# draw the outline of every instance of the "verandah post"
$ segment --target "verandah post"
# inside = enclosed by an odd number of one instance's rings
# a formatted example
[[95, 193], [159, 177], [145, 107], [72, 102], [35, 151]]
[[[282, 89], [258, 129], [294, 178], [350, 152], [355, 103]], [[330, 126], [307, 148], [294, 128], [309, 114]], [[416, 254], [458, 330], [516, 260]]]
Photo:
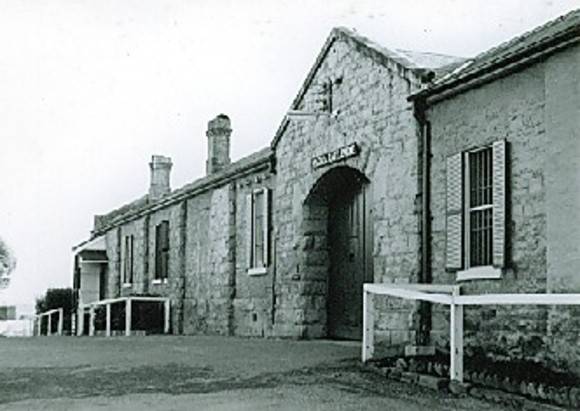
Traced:
[[450, 308], [450, 375], [450, 379], [460, 382], [463, 382], [463, 323], [464, 319], [463, 310], [463, 305], [455, 304], [455, 297], [459, 296], [460, 293], [459, 288], [455, 288], [452, 294], [453, 299]]
[[365, 289], [363, 284], [363, 330], [362, 353], [362, 361], [365, 362], [369, 360], [373, 357], [374, 347], [374, 314], [373, 297], [369, 291]]
[[90, 306], [89, 325], [89, 336], [94, 336], [95, 330], [95, 326], [94, 322], [95, 318], [95, 306], [93, 305]]
[[51, 334], [51, 321], [52, 313], [48, 313], [47, 315], [48, 319], [47, 336], [50, 336]]
[[80, 305], [77, 311], [76, 332], [77, 336], [82, 336], [84, 332], [84, 317], [85, 313], [83, 305]]
[[131, 334], [131, 323], [132, 311], [131, 313], [132, 308], [131, 303], [131, 299], [127, 297], [126, 301], [125, 310], [125, 336], [130, 336]]
[[59, 308], [58, 311], [59, 316], [58, 323], [58, 335], [61, 336], [63, 335], [63, 308]]
[[106, 305], [106, 337], [110, 337], [111, 335], [111, 305], [112, 304], [108, 303]]
[[164, 303], [164, 334], [168, 334], [169, 333], [170, 319], [170, 300], [166, 299]]

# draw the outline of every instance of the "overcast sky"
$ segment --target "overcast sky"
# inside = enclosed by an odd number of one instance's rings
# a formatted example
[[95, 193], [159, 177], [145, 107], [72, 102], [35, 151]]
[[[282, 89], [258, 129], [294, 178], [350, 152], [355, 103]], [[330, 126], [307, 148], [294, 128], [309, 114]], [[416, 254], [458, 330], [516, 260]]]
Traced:
[[152, 153], [167, 155], [173, 159], [172, 186], [176, 188], [204, 175], [207, 121], [223, 111], [232, 118], [232, 159], [240, 158], [268, 144], [333, 26], [347, 26], [389, 48], [401, 48], [463, 56], [473, 55], [580, 6], [580, 0], [544, 1], [539, 0], [327, 1], [206, 1], [114, 0], [110, 1], [2, 0], [0, 6], [0, 235], [13, 249], [18, 261], [10, 287], [0, 292], [0, 302], [30, 303], [48, 287], [64, 287], [72, 285], [72, 246], [88, 238], [94, 214], [104, 213], [146, 193], [149, 177], [148, 163]]

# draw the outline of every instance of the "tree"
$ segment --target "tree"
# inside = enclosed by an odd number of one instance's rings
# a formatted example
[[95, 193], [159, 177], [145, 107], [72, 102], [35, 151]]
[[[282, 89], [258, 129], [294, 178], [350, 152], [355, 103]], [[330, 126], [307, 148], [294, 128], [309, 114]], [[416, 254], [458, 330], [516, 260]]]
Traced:
[[10, 281], [10, 274], [14, 269], [16, 265], [16, 260], [11, 250], [4, 241], [0, 237], [0, 289], [8, 286]]
[[[63, 329], [65, 333], [69, 333], [72, 329], [72, 318], [73, 314], [76, 309], [76, 299], [74, 298], [75, 294], [72, 288], [54, 288], [47, 290], [44, 296], [37, 298], [36, 303], [36, 313], [39, 314], [54, 309], [63, 308]], [[41, 332], [44, 333], [47, 323], [43, 322], [41, 325]], [[55, 322], [53, 322], [51, 332], [54, 332]]]
[[41, 297], [36, 300], [36, 310], [37, 314], [53, 309], [63, 308], [65, 313], [70, 313], [75, 309], [74, 292], [72, 288], [53, 288], [47, 290], [44, 296]]

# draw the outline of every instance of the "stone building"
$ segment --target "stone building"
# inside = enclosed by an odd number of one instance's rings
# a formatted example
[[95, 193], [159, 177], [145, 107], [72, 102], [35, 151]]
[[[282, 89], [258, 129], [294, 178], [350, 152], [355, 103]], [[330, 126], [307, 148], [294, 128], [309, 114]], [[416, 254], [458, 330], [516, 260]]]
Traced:
[[[151, 162], [151, 185], [148, 195], [107, 214], [97, 217], [89, 240], [76, 247], [75, 287], [80, 290], [90, 281], [100, 298], [145, 294], [171, 298], [173, 334], [211, 333], [250, 336], [361, 338], [362, 283], [462, 283], [467, 294], [494, 291], [542, 292], [555, 290], [580, 291], [580, 279], [572, 264], [580, 260], [579, 196], [580, 146], [578, 135], [580, 99], [578, 10], [470, 60], [430, 53], [388, 50], [344, 28], [333, 29], [268, 148], [231, 163], [229, 149], [232, 127], [228, 116], [220, 115], [208, 123], [207, 176], [174, 191], [169, 186], [171, 159], [154, 155]], [[385, 346], [410, 342], [446, 344], [447, 319], [440, 309], [388, 300], [377, 302], [376, 336]], [[474, 330], [532, 331], [545, 335], [572, 312], [527, 309], [468, 312]], [[578, 326], [566, 331], [570, 341], [578, 336]]]
[[[479, 294], [488, 292], [513, 293], [580, 292], [580, 232], [580, 46], [580, 11], [575, 11], [484, 53], [467, 62], [454, 72], [433, 82], [430, 87], [411, 97], [420, 110], [420, 118], [428, 141], [430, 225], [431, 238], [427, 276], [435, 283], [462, 284], [462, 293]], [[506, 349], [519, 348], [534, 339], [549, 345], [555, 353], [575, 362], [580, 370], [580, 317], [577, 310], [558, 307], [553, 309], [537, 306], [492, 306], [485, 308], [469, 308], [466, 313], [466, 328], [469, 343], [493, 345], [500, 342]], [[433, 314], [433, 336], [447, 338], [447, 314], [436, 308]]]

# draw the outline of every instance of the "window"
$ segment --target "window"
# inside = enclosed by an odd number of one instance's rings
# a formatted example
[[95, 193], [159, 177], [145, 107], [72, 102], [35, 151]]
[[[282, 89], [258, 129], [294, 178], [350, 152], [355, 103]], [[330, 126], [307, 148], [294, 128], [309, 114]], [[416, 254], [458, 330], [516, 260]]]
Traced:
[[155, 277], [156, 282], [166, 282], [168, 277], [169, 259], [169, 221], [163, 221], [156, 226], [155, 235]]
[[247, 202], [248, 248], [248, 269], [249, 274], [265, 274], [268, 263], [269, 251], [268, 237], [269, 229], [269, 190], [265, 188], [254, 190], [254, 191], [247, 196]]
[[134, 261], [134, 235], [129, 235], [124, 237], [123, 263], [123, 282], [125, 285], [129, 285], [133, 283]]
[[458, 271], [458, 279], [497, 278], [501, 277], [501, 268], [505, 267], [505, 241], [506, 157], [506, 142], [502, 140], [487, 146], [450, 156], [447, 160], [447, 219], [446, 267], [449, 271]]
[[466, 267], [484, 266], [492, 265], [493, 221], [493, 209], [492, 186], [493, 182], [492, 151], [491, 146], [480, 150], [466, 153], [465, 157], [466, 167], [465, 171], [468, 176], [465, 180], [467, 185], [465, 191], [467, 195], [466, 202], [466, 243], [467, 248], [466, 257]]

